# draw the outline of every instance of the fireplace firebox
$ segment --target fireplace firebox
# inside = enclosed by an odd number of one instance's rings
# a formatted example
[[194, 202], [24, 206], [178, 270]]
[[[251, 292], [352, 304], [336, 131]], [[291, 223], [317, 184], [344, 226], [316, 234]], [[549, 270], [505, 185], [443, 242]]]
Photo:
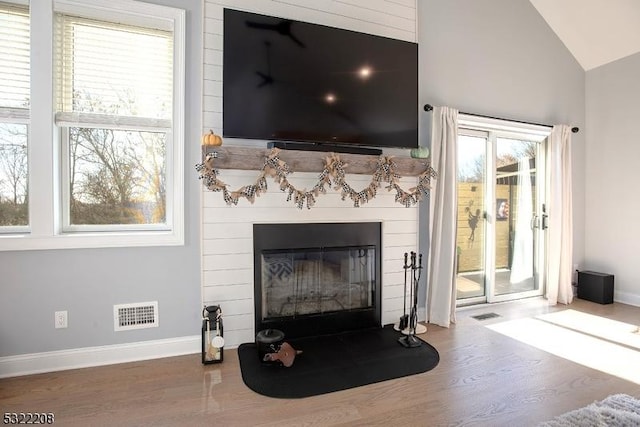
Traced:
[[269, 328], [282, 330], [288, 338], [327, 334], [381, 326], [381, 222], [365, 222], [361, 223], [305, 223], [283, 224], [254, 224], [254, 291], [256, 332]]

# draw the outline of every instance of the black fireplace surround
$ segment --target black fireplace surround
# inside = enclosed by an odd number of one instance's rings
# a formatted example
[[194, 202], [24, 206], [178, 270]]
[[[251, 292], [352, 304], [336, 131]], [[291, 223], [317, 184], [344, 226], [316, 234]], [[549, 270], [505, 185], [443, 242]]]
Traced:
[[287, 338], [322, 335], [381, 326], [381, 222], [359, 222], [355, 223], [313, 223], [253, 224], [254, 252], [254, 276], [255, 332], [271, 328], [282, 330]]

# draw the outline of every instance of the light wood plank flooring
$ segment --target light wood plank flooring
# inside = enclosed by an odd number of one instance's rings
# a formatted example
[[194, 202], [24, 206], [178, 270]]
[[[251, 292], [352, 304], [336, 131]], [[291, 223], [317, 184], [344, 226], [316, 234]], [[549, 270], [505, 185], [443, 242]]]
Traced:
[[[458, 322], [449, 329], [431, 326], [422, 337], [440, 350], [441, 362], [435, 369], [427, 373], [315, 397], [292, 400], [273, 399], [259, 395], [247, 388], [242, 381], [236, 351], [225, 349], [225, 361], [220, 365], [201, 366], [198, 354], [156, 360], [19, 377], [0, 380], [0, 406], [4, 412], [54, 412], [57, 425], [82, 426], [92, 425], [247, 426], [341, 425], [430, 426], [529, 426], [615, 393], [625, 393], [640, 397], [640, 385], [590, 369], [552, 355], [492, 331], [484, 326], [491, 323], [526, 317], [569, 308], [635, 324], [640, 323], [640, 308], [621, 304], [601, 305], [579, 300], [568, 306], [548, 307], [542, 298], [462, 310], [458, 312]], [[485, 312], [498, 313], [502, 317], [481, 321], [470, 317]]]

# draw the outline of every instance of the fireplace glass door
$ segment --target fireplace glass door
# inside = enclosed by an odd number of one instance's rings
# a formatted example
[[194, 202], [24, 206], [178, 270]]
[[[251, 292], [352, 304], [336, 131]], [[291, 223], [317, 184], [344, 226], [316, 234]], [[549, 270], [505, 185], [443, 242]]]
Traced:
[[267, 322], [286, 318], [290, 319], [302, 316], [310, 316], [372, 308], [374, 303], [375, 277], [375, 246], [370, 246], [346, 248], [325, 248], [266, 251], [262, 253], [262, 321]]
[[381, 327], [381, 222], [354, 222], [350, 223], [298, 223], [254, 224], [254, 315], [256, 333], [269, 328], [281, 330], [289, 338], [331, 334], [377, 327]]

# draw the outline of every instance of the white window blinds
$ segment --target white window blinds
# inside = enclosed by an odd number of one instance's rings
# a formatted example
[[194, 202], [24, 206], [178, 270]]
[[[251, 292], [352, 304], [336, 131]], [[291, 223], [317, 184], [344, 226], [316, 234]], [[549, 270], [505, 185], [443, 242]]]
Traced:
[[55, 56], [56, 123], [60, 126], [72, 126], [149, 129], [167, 130], [171, 127], [173, 92], [173, 32], [120, 24], [57, 13], [55, 25]]
[[15, 118], [28, 119], [30, 103], [30, 46], [29, 13], [27, 8], [8, 4], [0, 2], [0, 118]]

